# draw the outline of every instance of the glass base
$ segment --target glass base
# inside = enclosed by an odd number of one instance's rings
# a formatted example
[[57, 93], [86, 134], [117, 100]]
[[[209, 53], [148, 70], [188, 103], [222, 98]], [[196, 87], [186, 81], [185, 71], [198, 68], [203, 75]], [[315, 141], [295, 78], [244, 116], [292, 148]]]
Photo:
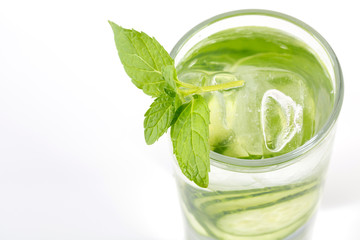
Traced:
[[[314, 216], [310, 219], [302, 226], [293, 233], [290, 235], [284, 238], [283, 240], [311, 240], [311, 237], [314, 223], [315, 219], [315, 216]], [[185, 226], [186, 232], [185, 234], [186, 240], [219, 240], [214, 238], [206, 236], [201, 235], [194, 230], [189, 224], [186, 220], [185, 222]], [[249, 240], [251, 240], [250, 237]]]

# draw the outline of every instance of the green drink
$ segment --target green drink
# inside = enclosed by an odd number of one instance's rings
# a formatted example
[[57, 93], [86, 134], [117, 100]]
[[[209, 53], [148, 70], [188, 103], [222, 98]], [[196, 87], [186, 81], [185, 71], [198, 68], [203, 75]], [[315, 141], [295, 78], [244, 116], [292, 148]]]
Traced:
[[[334, 132], [333, 127], [341, 104], [342, 90], [338, 88], [341, 81], [340, 70], [331, 50], [326, 44], [318, 42], [319, 35], [307, 26], [287, 16], [265, 11], [240, 11], [219, 16], [202, 23], [181, 40], [172, 52], [176, 62], [179, 81], [202, 87], [242, 80], [246, 81], [243, 86], [219, 91], [203, 93], [210, 110], [210, 123], [209, 130], [211, 154], [211, 170], [209, 174], [210, 183], [207, 189], [200, 188], [187, 180], [181, 174], [177, 174], [182, 206], [186, 220], [188, 239], [260, 240], [287, 239], [308, 239], [310, 230], [309, 220], [314, 216], [329, 159], [331, 145]], [[282, 22], [286, 22], [283, 28]]]
[[335, 130], [334, 126], [342, 105], [343, 91], [343, 82], [340, 68], [335, 55], [324, 39], [310, 27], [296, 19], [279, 13], [261, 10], [242, 10], [219, 15], [200, 24], [186, 34], [178, 43], [169, 55], [155, 39], [142, 32], [123, 28], [110, 21], [120, 59], [133, 83], [146, 94], [155, 98], [145, 115], [144, 124], [145, 143], [152, 145], [170, 128], [170, 134], [176, 159], [177, 180], [185, 217], [187, 238], [193, 240], [205, 239], [242, 240], [308, 239], [315, 211], [329, 160]]

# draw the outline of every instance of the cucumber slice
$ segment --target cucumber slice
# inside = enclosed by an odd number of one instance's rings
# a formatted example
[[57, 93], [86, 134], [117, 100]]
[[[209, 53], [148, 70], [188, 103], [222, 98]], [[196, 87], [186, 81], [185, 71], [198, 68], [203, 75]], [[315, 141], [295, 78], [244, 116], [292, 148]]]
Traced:
[[208, 230], [205, 230], [194, 216], [195, 215], [191, 214], [185, 205], [186, 204], [182, 204], [182, 209], [183, 207], [184, 214], [190, 226], [199, 234], [204, 236], [208, 236], [207, 231]]
[[[317, 201], [317, 192], [314, 191], [297, 198], [272, 205], [268, 207], [242, 211], [237, 213], [224, 215], [216, 223], [217, 227], [223, 231], [235, 235], [245, 236], [258, 235], [272, 235], [276, 233], [276, 235], [282, 235], [286, 236], [292, 232], [284, 229], [292, 229], [291, 226], [304, 217], [313, 209]], [[275, 232], [282, 230], [280, 234]]]
[[222, 191], [195, 193], [187, 191], [187, 196], [184, 205], [188, 208], [186, 214], [189, 222], [198, 233], [202, 235], [225, 240], [269, 240], [282, 239], [295, 231], [307, 221], [312, 214], [317, 203], [319, 191], [319, 181], [313, 181], [311, 182], [284, 186], [238, 191]]
[[223, 231], [219, 228], [211, 223], [209, 224], [209, 228], [211, 225], [211, 236], [213, 236], [213, 238], [224, 240], [284, 240], [284, 239], [292, 234], [309, 220], [312, 214], [312, 212], [308, 212], [305, 216], [288, 226], [280, 230], [265, 234], [260, 235], [256, 235], [242, 236], [236, 235]]
[[268, 187], [270, 188], [265, 188], [253, 189], [237, 191], [221, 191], [205, 192], [198, 195], [194, 197], [194, 204], [197, 208], [202, 209], [212, 204], [226, 201], [226, 199], [231, 199], [242, 198], [250, 196], [252, 196], [259, 193], [264, 194], [277, 191], [282, 191], [287, 188], [283, 187]]
[[212, 204], [207, 203], [208, 206], [205, 207], [204, 210], [208, 215], [216, 217], [216, 216], [221, 215], [237, 212], [249, 209], [262, 208], [267, 206], [276, 204], [279, 202], [285, 201], [291, 198], [296, 198], [297, 196], [305, 194], [310, 191], [314, 190], [317, 186], [313, 183], [313, 184], [299, 186], [299, 187], [279, 189], [261, 192], [253, 194], [244, 195], [236, 197], [229, 198], [225, 198], [220, 201], [216, 201]]
[[213, 150], [220, 144], [227, 141], [228, 137], [229, 139], [233, 133], [232, 132], [228, 127], [225, 118], [226, 120], [226, 111], [225, 107], [224, 109], [225, 103], [223, 96], [219, 92], [215, 92], [210, 94], [209, 95], [207, 102], [208, 100], [208, 106], [210, 110], [210, 118], [209, 133], [210, 133], [209, 137], [209, 141], [210, 145], [213, 149], [211, 150]]
[[227, 148], [222, 152], [222, 154], [227, 156], [241, 158], [247, 158], [249, 157], [249, 153], [241, 146], [246, 146], [239, 138], [235, 138], [232, 142], [228, 144]]

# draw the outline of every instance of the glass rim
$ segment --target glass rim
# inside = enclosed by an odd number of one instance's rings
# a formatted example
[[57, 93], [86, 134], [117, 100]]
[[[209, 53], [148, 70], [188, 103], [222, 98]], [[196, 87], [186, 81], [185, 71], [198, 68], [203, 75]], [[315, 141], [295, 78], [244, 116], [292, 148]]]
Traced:
[[170, 53], [170, 56], [174, 59], [182, 48], [194, 35], [212, 24], [226, 19], [243, 15], [254, 15], [274, 17], [288, 22], [293, 24], [309, 33], [313, 38], [319, 42], [327, 53], [331, 61], [334, 72], [334, 87], [335, 93], [333, 109], [328, 119], [322, 127], [312, 138], [302, 145], [294, 150], [284, 154], [270, 158], [254, 159], [246, 159], [231, 157], [210, 151], [210, 160], [217, 163], [229, 164], [241, 167], [265, 167], [280, 164], [294, 160], [308, 152], [325, 139], [335, 124], [340, 112], [343, 100], [344, 90], [343, 76], [340, 65], [336, 56], [330, 45], [328, 43], [316, 30], [300, 20], [291, 16], [275, 11], [259, 9], [246, 9], [242, 10], [237, 10], [223, 13], [210, 18], [200, 23], [188, 31], [176, 44]]

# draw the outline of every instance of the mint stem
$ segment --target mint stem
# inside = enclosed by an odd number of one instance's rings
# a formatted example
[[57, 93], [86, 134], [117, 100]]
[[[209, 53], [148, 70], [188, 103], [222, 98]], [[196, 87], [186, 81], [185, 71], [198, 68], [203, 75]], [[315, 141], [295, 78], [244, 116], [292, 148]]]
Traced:
[[187, 96], [193, 94], [200, 94], [200, 93], [216, 91], [225, 90], [229, 89], [236, 88], [240, 87], [244, 85], [244, 80], [237, 80], [239, 81], [234, 81], [226, 83], [208, 86], [199, 87], [194, 85], [181, 82], [176, 82], [183, 86], [189, 88], [187, 89], [180, 89], [178, 90], [182, 95]]

